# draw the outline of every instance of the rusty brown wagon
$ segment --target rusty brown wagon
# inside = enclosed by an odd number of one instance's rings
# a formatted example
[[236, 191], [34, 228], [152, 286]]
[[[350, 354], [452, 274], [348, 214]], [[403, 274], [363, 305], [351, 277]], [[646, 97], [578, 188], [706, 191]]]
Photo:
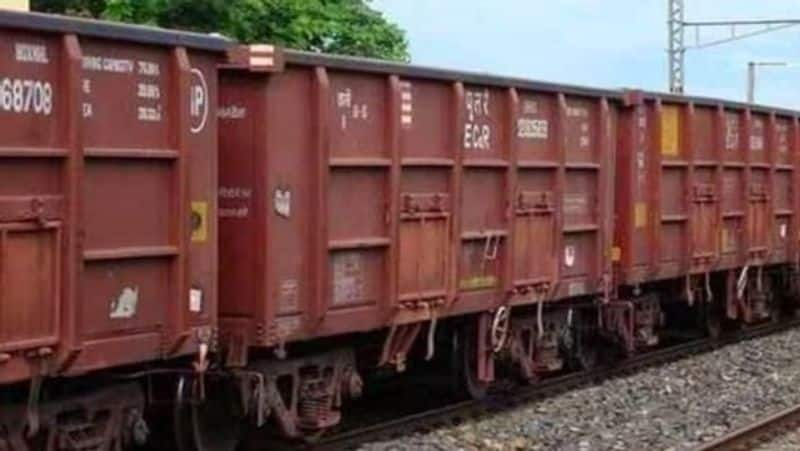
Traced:
[[[259, 349], [275, 348], [281, 355], [296, 344], [378, 330], [376, 364], [404, 370], [416, 343], [428, 358], [436, 351], [436, 325], [452, 330], [445, 318], [468, 317], [464, 363], [474, 392], [493, 379], [493, 353], [510, 343], [513, 358], [529, 380], [564, 367], [557, 336], [569, 322], [591, 322], [585, 308], [610, 295], [614, 156], [619, 93], [292, 51], [280, 52], [262, 47], [240, 50], [220, 73], [220, 337], [226, 363], [239, 370], [241, 384], [260, 386], [250, 393], [271, 393], [260, 400], [289, 435], [299, 436], [337, 423], [336, 401], [361, 385], [355, 351], [368, 343], [366, 338], [310, 355], [267, 360], [256, 357]], [[251, 65], [256, 52], [270, 50], [277, 63], [267, 71]], [[281, 380], [288, 380], [295, 389], [273, 397]]]
[[217, 311], [217, 246], [216, 241], [217, 129], [216, 124], [217, 62], [231, 43], [223, 38], [35, 14], [0, 11], [0, 385], [0, 443], [21, 446], [26, 436], [41, 430], [49, 447], [66, 442], [77, 449], [90, 443], [117, 443], [130, 437], [130, 425], [140, 422], [145, 396], [138, 384], [110, 383], [96, 374], [114, 368], [204, 354], [213, 337]]
[[781, 304], [796, 295], [795, 169], [798, 137], [795, 112], [714, 100], [629, 91], [609, 91], [293, 51], [259, 46], [235, 50], [220, 73], [220, 352], [240, 387], [247, 387], [244, 401], [251, 411], [270, 412], [286, 436], [312, 436], [339, 422], [342, 399], [360, 395], [363, 373], [377, 367], [403, 369], [436, 353], [452, 352], [466, 392], [480, 397], [494, 377], [495, 366], [503, 359], [531, 382], [556, 372], [593, 366], [598, 352], [620, 349], [625, 356], [656, 347], [665, 328], [701, 322], [717, 334], [722, 320], [742, 317], [747, 323], [776, 316]]
[[626, 90], [606, 90], [279, 49], [269, 44], [237, 46], [225, 38], [40, 15], [0, 12], [0, 448], [24, 449], [31, 433], [51, 447], [129, 444], [144, 440], [142, 409], [155, 408], [152, 427], [171, 425], [180, 449], [234, 449], [248, 426], [275, 425], [287, 437], [313, 438], [340, 422], [346, 399], [358, 397], [371, 373], [400, 373], [427, 360], [446, 360], [462, 394], [483, 397], [501, 365], [531, 384], [551, 375], [593, 367], [598, 357], [648, 352], [667, 334], [701, 324], [710, 335], [720, 334], [725, 322], [775, 320], [798, 300], [798, 159], [800, 131], [797, 112], [720, 100]]
[[[616, 275], [621, 286], [637, 287], [671, 280], [673, 295], [700, 307], [712, 333], [718, 334], [721, 319], [740, 319], [749, 323], [780, 315], [782, 298], [797, 295], [796, 274], [798, 260], [797, 203], [799, 135], [797, 112], [711, 99], [631, 92], [626, 95], [627, 108], [622, 115], [616, 191], [616, 239], [620, 253]], [[639, 289], [641, 298], [653, 305], [653, 293], [662, 287], [653, 290]]]

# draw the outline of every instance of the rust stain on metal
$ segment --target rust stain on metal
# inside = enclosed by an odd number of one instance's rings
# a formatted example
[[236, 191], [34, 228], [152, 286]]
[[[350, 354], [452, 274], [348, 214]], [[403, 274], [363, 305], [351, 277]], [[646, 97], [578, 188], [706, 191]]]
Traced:
[[361, 255], [356, 252], [338, 252], [332, 257], [333, 275], [333, 305], [340, 305], [358, 302], [363, 299], [364, 293], [364, 275]]

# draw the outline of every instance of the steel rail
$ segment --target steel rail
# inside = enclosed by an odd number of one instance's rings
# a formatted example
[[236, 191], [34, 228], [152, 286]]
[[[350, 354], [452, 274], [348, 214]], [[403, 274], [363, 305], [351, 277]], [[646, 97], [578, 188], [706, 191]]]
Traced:
[[704, 444], [698, 447], [695, 451], [712, 451], [747, 450], [769, 441], [775, 437], [774, 433], [789, 430], [797, 429], [800, 424], [800, 404], [798, 404], [763, 418], [742, 428], [734, 430], [723, 436], [709, 443]]

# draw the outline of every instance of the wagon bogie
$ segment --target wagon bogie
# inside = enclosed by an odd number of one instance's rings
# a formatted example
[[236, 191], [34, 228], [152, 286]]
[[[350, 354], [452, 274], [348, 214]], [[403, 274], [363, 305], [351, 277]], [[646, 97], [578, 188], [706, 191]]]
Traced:
[[614, 300], [600, 306], [600, 313], [601, 333], [607, 338], [610, 343], [615, 343], [625, 354], [630, 355], [655, 347], [660, 341], [659, 332], [664, 322], [664, 316], [661, 308], [659, 296], [654, 292], [622, 300]]
[[545, 312], [540, 315], [533, 314], [521, 317], [514, 318], [511, 323], [512, 334], [510, 339], [509, 348], [510, 358], [518, 367], [524, 380], [535, 381], [543, 376], [560, 371], [566, 367], [564, 351], [570, 347], [573, 336], [572, 312], [566, 308], [562, 310]]
[[35, 408], [24, 403], [4, 403], [0, 415], [0, 444], [5, 451], [26, 451], [30, 449], [40, 449], [45, 451], [96, 449], [123, 449], [144, 444], [149, 436], [149, 427], [143, 416], [145, 411], [145, 394], [137, 383], [110, 384], [101, 388], [83, 389], [64, 394], [60, 393], [40, 402]]
[[253, 363], [249, 368], [234, 371], [234, 382], [238, 389], [245, 412], [249, 412], [253, 425], [257, 428], [263, 427], [271, 420], [286, 437], [301, 438], [316, 435], [338, 424], [341, 418], [340, 410], [344, 402], [361, 396], [363, 382], [356, 366], [355, 355], [351, 349], [339, 349], [313, 354], [308, 357], [297, 357], [284, 360], [262, 361]]
[[758, 267], [754, 268], [746, 266], [740, 269], [727, 271], [726, 286], [726, 317], [730, 320], [736, 320], [748, 324], [762, 322], [766, 320], [779, 321], [785, 309], [797, 301], [786, 296], [783, 275], [786, 270], [785, 266]]

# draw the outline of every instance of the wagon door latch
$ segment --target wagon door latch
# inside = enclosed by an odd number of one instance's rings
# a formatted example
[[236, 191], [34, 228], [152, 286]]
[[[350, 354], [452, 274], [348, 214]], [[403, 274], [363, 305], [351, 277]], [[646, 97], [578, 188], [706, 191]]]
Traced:
[[485, 274], [487, 264], [496, 260], [498, 256], [499, 244], [500, 246], [501, 238], [500, 234], [495, 234], [487, 233], [486, 235], [483, 254], [482, 257], [482, 273]]
[[694, 186], [693, 195], [693, 201], [696, 203], [712, 203], [716, 201], [716, 196], [713, 184], [703, 183], [699, 183]]
[[33, 220], [38, 226], [42, 228], [46, 227], [47, 223], [47, 215], [45, 207], [45, 203], [43, 199], [36, 197], [31, 202], [31, 209], [33, 216]]
[[[709, 183], [698, 183], [693, 186], [692, 202], [696, 205], [695, 210], [696, 220], [698, 223], [694, 227], [699, 229], [702, 238], [713, 234], [714, 214], [713, 207], [718, 201], [714, 185]], [[708, 268], [712, 265], [715, 257], [715, 253], [712, 249], [702, 252], [696, 252], [693, 256], [693, 264], [695, 267]], [[697, 243], [702, 246], [708, 243]]]
[[555, 204], [552, 191], [522, 191], [517, 195], [516, 210], [517, 215], [550, 215], [554, 213], [555, 209]]
[[769, 196], [766, 188], [763, 183], [752, 183], [750, 187], [749, 194], [749, 198], [750, 202], [756, 203], [761, 202], [765, 202], [769, 200]]

